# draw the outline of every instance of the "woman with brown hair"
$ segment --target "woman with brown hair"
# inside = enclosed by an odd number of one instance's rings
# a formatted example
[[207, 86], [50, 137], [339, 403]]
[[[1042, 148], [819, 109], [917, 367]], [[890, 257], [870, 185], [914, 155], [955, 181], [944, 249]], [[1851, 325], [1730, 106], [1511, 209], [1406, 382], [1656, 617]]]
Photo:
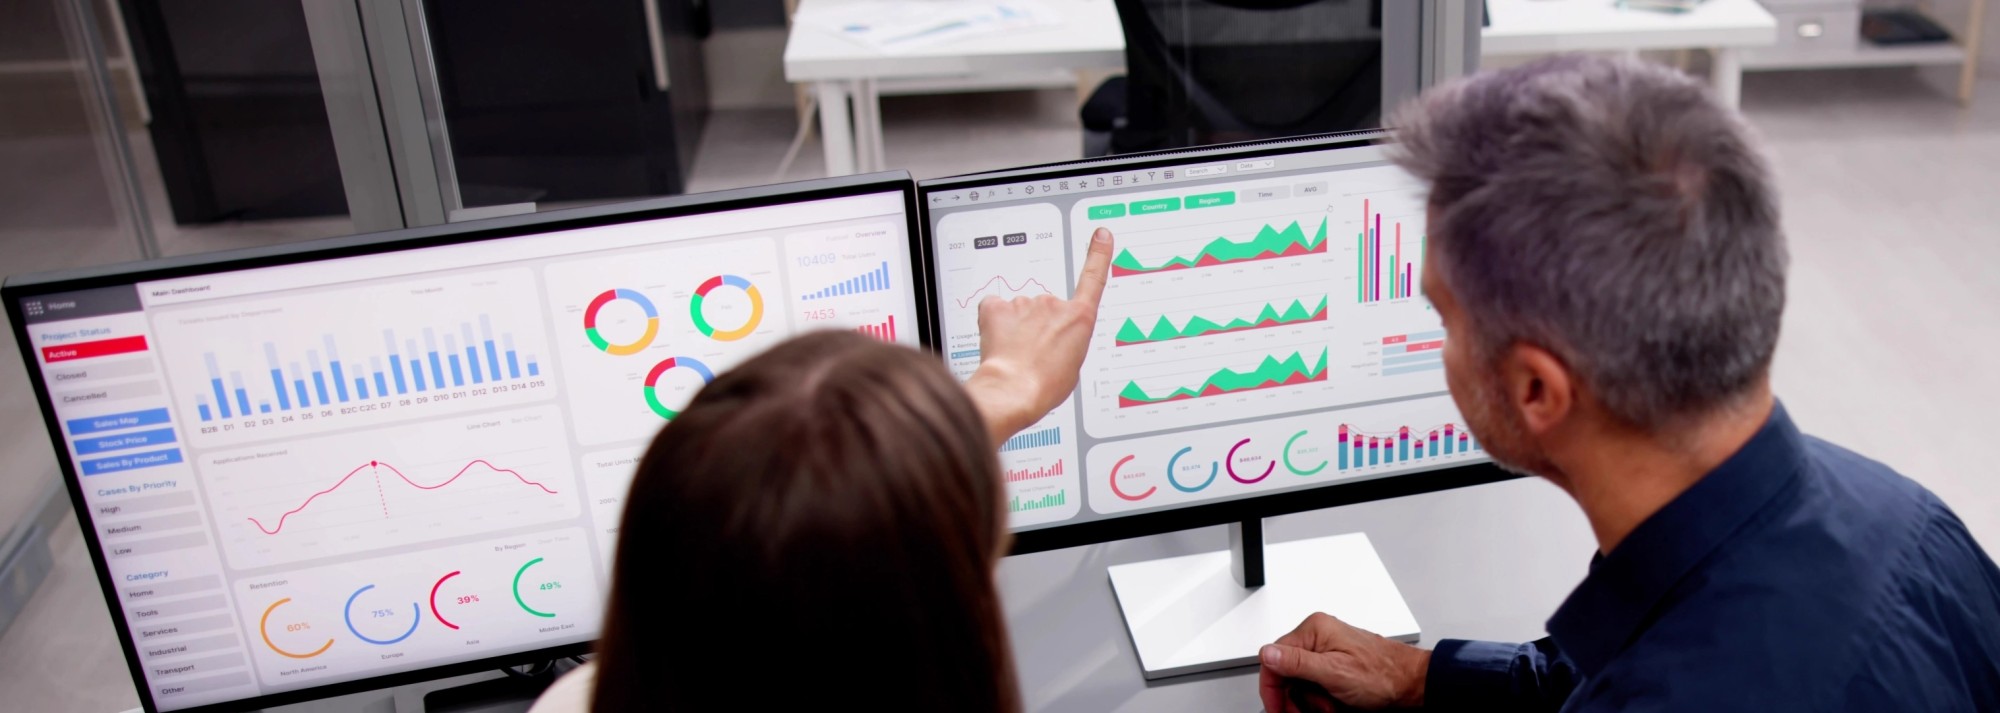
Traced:
[[1074, 388], [1111, 257], [1111, 235], [1097, 232], [1074, 298], [990, 299], [980, 305], [982, 367], [961, 386], [934, 355], [848, 333], [815, 333], [789, 341], [718, 377], [655, 439], [639, 466], [629, 494], [613, 568], [610, 600], [594, 663], [557, 681], [533, 713], [590, 710], [601, 713], [859, 706], [875, 710], [1017, 712], [1021, 706], [993, 570], [1008, 544], [996, 444], [1058, 405]]

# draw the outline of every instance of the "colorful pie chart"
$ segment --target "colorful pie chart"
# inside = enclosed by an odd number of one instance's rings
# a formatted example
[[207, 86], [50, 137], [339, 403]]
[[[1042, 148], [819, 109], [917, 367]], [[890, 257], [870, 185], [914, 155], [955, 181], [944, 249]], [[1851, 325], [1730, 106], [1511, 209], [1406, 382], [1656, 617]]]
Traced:
[[[759, 326], [764, 312], [764, 303], [758, 288], [743, 277], [725, 274], [712, 277], [701, 284], [691, 299], [690, 312], [695, 327], [704, 335], [719, 341], [735, 341], [748, 336]], [[703, 308], [713, 291], [723, 287], [735, 288], [745, 293], [750, 303], [750, 314], [741, 324], [731, 329], [721, 329], [710, 322]]]
[[[660, 325], [658, 312], [653, 303], [642, 294], [634, 290], [620, 288], [605, 291], [594, 298], [585, 310], [583, 322], [587, 337], [596, 348], [614, 356], [634, 355], [650, 345], [658, 333]], [[625, 343], [612, 343], [599, 331], [598, 320], [600, 310], [617, 300], [629, 301], [641, 308], [646, 319], [644, 333], [635, 340]]]
[[680, 411], [666, 406], [660, 397], [658, 383], [666, 373], [677, 368], [686, 369], [700, 376], [704, 385], [714, 380], [714, 373], [708, 366], [697, 360], [686, 356], [678, 356], [666, 359], [655, 365], [645, 379], [644, 390], [647, 403], [654, 412], [664, 419], [670, 420], [678, 416]]

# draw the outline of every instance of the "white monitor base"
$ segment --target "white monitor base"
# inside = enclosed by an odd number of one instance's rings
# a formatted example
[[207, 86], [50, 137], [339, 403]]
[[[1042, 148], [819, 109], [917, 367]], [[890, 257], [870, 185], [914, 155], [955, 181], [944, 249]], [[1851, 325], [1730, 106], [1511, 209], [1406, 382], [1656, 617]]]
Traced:
[[1252, 589], [1242, 587], [1231, 573], [1232, 552], [1220, 551], [1108, 567], [1112, 586], [1139, 658], [1144, 676], [1148, 680], [1255, 664], [1261, 647], [1296, 628], [1310, 614], [1323, 611], [1355, 626], [1395, 640], [1416, 643], [1421, 630], [1364, 532], [1264, 546], [1266, 585]]

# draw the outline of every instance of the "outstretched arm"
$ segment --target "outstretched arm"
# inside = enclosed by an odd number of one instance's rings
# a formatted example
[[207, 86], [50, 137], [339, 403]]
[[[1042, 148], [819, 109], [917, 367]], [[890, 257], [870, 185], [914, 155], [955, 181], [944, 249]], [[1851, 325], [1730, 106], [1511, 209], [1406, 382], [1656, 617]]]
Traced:
[[1093, 233], [1083, 270], [1071, 299], [1065, 300], [1049, 295], [1011, 299], [989, 296], [978, 304], [982, 363], [965, 385], [985, 420], [996, 445], [1047, 414], [1074, 390], [1095, 324], [1112, 257], [1113, 238], [1109, 230], [1100, 228]]

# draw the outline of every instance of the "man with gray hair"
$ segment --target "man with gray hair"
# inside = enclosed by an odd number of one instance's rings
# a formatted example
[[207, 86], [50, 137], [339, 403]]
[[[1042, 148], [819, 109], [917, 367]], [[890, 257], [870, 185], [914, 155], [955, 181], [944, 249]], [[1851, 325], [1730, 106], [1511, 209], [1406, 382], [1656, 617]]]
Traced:
[[1447, 640], [1424, 652], [1318, 614], [1262, 651], [1261, 695], [1268, 712], [1415, 707], [1443, 710], [2000, 711], [2000, 572], [1953, 513], [1927, 490], [1878, 463], [1801, 433], [1772, 394], [1768, 375], [1784, 305], [1787, 258], [1770, 174], [1748, 128], [1699, 85], [1676, 72], [1631, 60], [1562, 57], [1475, 77], [1431, 92], [1398, 115], [1398, 163], [1429, 183], [1430, 259], [1421, 285], [1450, 335], [1444, 355], [1448, 387], [1471, 428], [1498, 463], [1556, 483], [1580, 505], [1600, 546], [1587, 576], [1547, 623], [1548, 639], [1520, 645]]

